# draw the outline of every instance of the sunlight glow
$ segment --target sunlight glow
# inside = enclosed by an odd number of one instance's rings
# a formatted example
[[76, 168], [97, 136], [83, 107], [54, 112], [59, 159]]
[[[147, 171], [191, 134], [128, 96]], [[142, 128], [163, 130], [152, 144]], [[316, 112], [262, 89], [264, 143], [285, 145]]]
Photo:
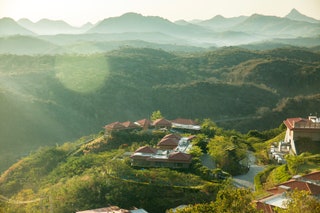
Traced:
[[82, 93], [88, 93], [93, 92], [102, 87], [109, 73], [108, 64], [106, 58], [102, 55], [78, 56], [70, 56], [64, 55], [62, 56], [57, 56], [55, 62], [55, 66], [56, 76], [65, 87], [71, 90]]

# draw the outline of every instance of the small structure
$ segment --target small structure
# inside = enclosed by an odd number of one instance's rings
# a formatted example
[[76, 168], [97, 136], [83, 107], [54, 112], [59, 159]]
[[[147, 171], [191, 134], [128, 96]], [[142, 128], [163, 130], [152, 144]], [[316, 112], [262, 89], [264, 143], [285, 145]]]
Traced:
[[189, 154], [184, 153], [180, 152], [164, 150], [157, 150], [156, 153], [150, 153], [150, 147], [148, 148], [140, 149], [140, 148], [137, 150], [130, 156], [131, 160], [131, 165], [133, 166], [144, 167], [157, 167], [178, 168], [189, 168], [190, 165], [192, 160], [192, 156]]
[[105, 126], [104, 127], [105, 131], [105, 135], [107, 135], [111, 133], [112, 132], [118, 131], [129, 130], [139, 129], [140, 127], [140, 126], [130, 121], [128, 121], [121, 123], [117, 121], [118, 122], [114, 122]]
[[123, 126], [120, 122], [116, 121], [118, 122], [114, 122], [105, 126], [104, 125], [105, 133], [106, 135], [114, 131], [118, 131], [126, 129], [125, 126]]
[[194, 121], [190, 119], [178, 118], [176, 119], [171, 121], [172, 123], [172, 129], [182, 130], [195, 131], [199, 131], [201, 129], [200, 125], [199, 125]]
[[157, 145], [160, 149], [167, 150], [172, 150], [176, 148], [179, 144], [179, 139], [171, 137], [165, 137], [159, 141]]
[[149, 146], [144, 146], [139, 148], [130, 156], [131, 160], [131, 165], [141, 167], [158, 167], [179, 168], [188, 168], [190, 165], [192, 160], [192, 156], [186, 153], [191, 147], [190, 141], [195, 137], [193, 136], [185, 137], [181, 137], [175, 134], [168, 134], [162, 138], [158, 144], [159, 149], [154, 148]]
[[313, 146], [318, 147], [320, 144], [320, 119], [316, 116], [309, 116], [308, 119], [302, 118], [289, 118], [287, 119], [283, 122], [287, 128], [286, 133], [284, 140], [285, 145], [286, 144], [290, 144], [290, 153], [297, 155], [298, 154], [302, 153], [303, 151], [318, 152], [319, 147], [318, 149], [303, 150], [306, 148], [306, 146], [302, 144], [303, 142], [303, 138], [306, 142], [305, 138], [309, 140], [309, 147], [313, 147], [311, 145], [315, 142], [319, 142]]
[[127, 121], [122, 123], [117, 121], [104, 126], [105, 132], [106, 135], [111, 134], [110, 133], [115, 131], [130, 130], [140, 129], [144, 130], [148, 130], [153, 128], [158, 129], [170, 130], [173, 126], [176, 130], [177, 129], [184, 131], [191, 132], [195, 131], [200, 130], [200, 126], [197, 125], [193, 120], [189, 119], [180, 119], [182, 118], [177, 119], [172, 122], [163, 118], [156, 120], [152, 122], [150, 120], [146, 119], [142, 119], [135, 122]]
[[148, 130], [149, 129], [151, 125], [151, 121], [147, 119], [142, 119], [137, 121], [134, 123], [138, 125], [144, 130]]
[[286, 192], [293, 190], [304, 190], [310, 192], [311, 196], [319, 197], [320, 193], [320, 184], [317, 183], [317, 181], [320, 181], [320, 171], [318, 171], [302, 176], [295, 176], [290, 180], [280, 184], [266, 191], [270, 193], [270, 195], [256, 201], [256, 209], [261, 210], [266, 213], [273, 213], [276, 207], [281, 208], [285, 208], [285, 204], [288, 200], [288, 199], [285, 195]]
[[154, 121], [153, 120], [152, 126], [153, 126], [157, 129], [163, 129], [161, 128], [167, 129], [171, 129], [172, 125], [172, 123], [170, 121], [163, 118], [159, 118], [161, 119], [158, 119]]
[[170, 133], [172, 134], [168, 134], [163, 137], [164, 138], [173, 138], [179, 140], [181, 139], [181, 136], [178, 134], [174, 134]]
[[122, 124], [125, 128], [125, 129], [129, 130], [132, 129], [136, 129], [140, 128], [140, 126], [130, 121], [125, 121], [127, 122], [123, 122]]
[[82, 211], [78, 211], [75, 213], [149, 213], [146, 210], [142, 209], [138, 209], [130, 210], [122, 209], [117, 206], [111, 206], [109, 207], [108, 207], [96, 209]]

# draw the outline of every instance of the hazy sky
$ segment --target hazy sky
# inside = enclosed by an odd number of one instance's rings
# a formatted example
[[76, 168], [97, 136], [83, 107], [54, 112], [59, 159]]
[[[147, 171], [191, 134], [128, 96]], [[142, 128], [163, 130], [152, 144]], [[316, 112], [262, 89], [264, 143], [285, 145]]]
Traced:
[[23, 18], [27, 18], [34, 22], [43, 18], [47, 18], [55, 20], [62, 19], [73, 25], [78, 26], [90, 21], [94, 23], [105, 18], [119, 16], [127, 12], [135, 12], [143, 15], [160, 16], [173, 21], [181, 19], [187, 20], [200, 19], [209, 19], [217, 15], [222, 15], [226, 17], [233, 17], [243, 15], [251, 15], [255, 13], [266, 15], [284, 16], [289, 13], [292, 8], [295, 8], [302, 13], [313, 18], [320, 19], [320, 0], [0, 0], [0, 18], [5, 17], [10, 17], [16, 20]]

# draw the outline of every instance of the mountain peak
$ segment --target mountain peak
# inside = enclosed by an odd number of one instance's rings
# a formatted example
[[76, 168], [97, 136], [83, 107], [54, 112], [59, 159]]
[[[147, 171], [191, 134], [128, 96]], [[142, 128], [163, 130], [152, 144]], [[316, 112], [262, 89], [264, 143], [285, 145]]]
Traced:
[[297, 9], [293, 8], [288, 15], [293, 14], [291, 15], [297, 14], [302, 15]]
[[122, 17], [142, 17], [144, 16], [138, 13], [130, 12], [126, 13], [124, 13], [124, 14], [120, 16]]
[[143, 32], [162, 31], [164, 30], [170, 32], [175, 24], [161, 17], [155, 16], [144, 16], [140, 14], [131, 12], [130, 13], [126, 13], [121, 16], [117, 17], [113, 17], [105, 19], [88, 31], [91, 33], [113, 33], [134, 32]]
[[304, 15], [294, 8], [293, 8], [288, 15], [285, 16], [285, 18], [286, 18], [297, 21], [301, 21], [313, 23], [320, 23], [320, 21], [313, 18], [309, 17], [305, 15]]
[[5, 17], [1, 19], [0, 20], [0, 35], [4, 35], [8, 36], [9, 35], [18, 35], [16, 34], [25, 35], [33, 35], [34, 33], [21, 26], [15, 21], [11, 18]]

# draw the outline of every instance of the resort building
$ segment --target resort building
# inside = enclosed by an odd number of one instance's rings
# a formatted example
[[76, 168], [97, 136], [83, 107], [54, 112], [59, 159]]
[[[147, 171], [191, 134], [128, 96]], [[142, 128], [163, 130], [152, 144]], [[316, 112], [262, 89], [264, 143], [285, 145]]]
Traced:
[[294, 190], [300, 190], [309, 191], [310, 195], [319, 198], [320, 194], [320, 170], [303, 176], [295, 176], [290, 180], [276, 186], [266, 191], [270, 194], [263, 198], [256, 201], [256, 208], [261, 211], [267, 213], [271, 213], [276, 212], [275, 209], [278, 208], [286, 208], [286, 202], [289, 200], [286, 196], [286, 192]]
[[297, 155], [303, 152], [320, 153], [320, 119], [316, 116], [310, 116], [307, 118], [288, 118], [283, 122], [287, 128], [286, 133], [284, 140], [281, 144], [281, 146], [286, 146], [289, 150], [291, 154]]
[[163, 137], [158, 144], [159, 148], [155, 148], [148, 146], [144, 146], [139, 148], [130, 156], [131, 160], [131, 165], [141, 167], [157, 167], [178, 168], [187, 168], [191, 165], [192, 157], [190, 154], [186, 154], [191, 147], [190, 143], [194, 136], [186, 137], [181, 137], [175, 134], [170, 134]]

